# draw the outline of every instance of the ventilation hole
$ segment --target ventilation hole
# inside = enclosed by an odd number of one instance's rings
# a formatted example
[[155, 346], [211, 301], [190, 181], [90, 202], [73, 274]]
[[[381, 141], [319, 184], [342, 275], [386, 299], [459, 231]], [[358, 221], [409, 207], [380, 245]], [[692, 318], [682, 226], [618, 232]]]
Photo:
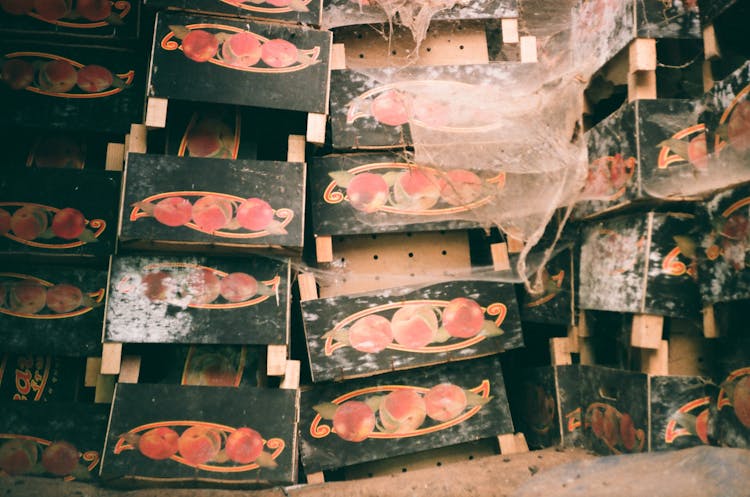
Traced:
[[340, 259], [341, 263], [345, 263], [346, 259], [343, 257]]
[[460, 50], [463, 50], [464, 48], [463, 44], [462, 46], [461, 44], [459, 47]]
[[363, 37], [364, 36], [360, 33], [359, 33], [356, 35], [357, 39], [362, 39]]
[[380, 259], [378, 258], [380, 257], [376, 254], [377, 255], [373, 255], [373, 259], [376, 260]]
[[403, 468], [401, 469], [402, 473], [403, 473], [407, 472], [407, 468]]
[[432, 48], [428, 47], [424, 50], [426, 50], [426, 52], [431, 52], [431, 49]]
[[412, 258], [413, 256], [414, 258], [414, 254], [411, 252], [409, 252], [408, 255], [408, 257]]
[[459, 30], [462, 30], [463, 28], [463, 27], [459, 25], [458, 27], [457, 25], [457, 29]]
[[443, 255], [447, 255], [447, 251], [446, 250], [442, 250], [441, 253]]
[[440, 230], [439, 233], [441, 235], [445, 235], [446, 233], [446, 231], [444, 230]]
[[438, 461], [437, 463], [436, 461], [436, 466], [438, 467], [442, 466], [442, 462]]
[[368, 473], [368, 477], [371, 478], [375, 475], [372, 473]]
[[391, 53], [392, 55], [396, 55], [397, 53], [397, 51], [396, 50], [392, 50]]
[[412, 233], [411, 232], [407, 232], [406, 235], [408, 237], [412, 237]]
[[373, 234], [371, 236], [372, 239], [376, 239], [377, 237], [377, 235]]
[[375, 276], [374, 278], [377, 282], [378, 280], [379, 282], [380, 278], [379, 276]]
[[360, 59], [364, 59], [364, 57], [365, 57], [363, 53], [360, 53], [359, 56]]
[[415, 276], [415, 273], [410, 273], [410, 276], [413, 277]]
[[474, 456], [473, 455], [469, 455], [468, 458], [468, 460], [473, 460], [474, 458]]

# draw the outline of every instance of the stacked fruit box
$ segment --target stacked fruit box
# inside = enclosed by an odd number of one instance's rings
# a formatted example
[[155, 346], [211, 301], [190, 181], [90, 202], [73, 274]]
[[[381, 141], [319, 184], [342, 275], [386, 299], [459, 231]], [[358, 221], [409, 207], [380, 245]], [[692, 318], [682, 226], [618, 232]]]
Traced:
[[4, 108], [0, 124], [5, 160], [0, 177], [0, 251], [3, 255], [0, 270], [0, 329], [2, 336], [0, 372], [3, 408], [2, 445], [0, 449], [0, 468], [11, 475], [31, 473], [55, 478], [88, 479], [97, 476], [106, 429], [112, 381], [98, 374], [109, 259], [114, 252], [121, 173], [121, 143], [131, 121], [140, 117], [146, 76], [144, 60], [139, 50], [140, 10], [139, 2], [66, 2], [44, 1], [36, 2], [3, 2], [0, 14], [0, 48], [2, 52], [0, 94]]

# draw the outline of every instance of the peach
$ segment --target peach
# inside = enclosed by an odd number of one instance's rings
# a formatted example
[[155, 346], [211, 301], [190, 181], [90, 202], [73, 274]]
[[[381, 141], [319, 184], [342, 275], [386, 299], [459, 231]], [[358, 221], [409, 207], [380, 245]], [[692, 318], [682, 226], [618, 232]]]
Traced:
[[355, 175], [351, 180], [347, 186], [347, 197], [352, 207], [360, 211], [368, 213], [376, 211], [386, 204], [388, 197], [389, 188], [385, 180], [381, 175], [366, 172]]
[[40, 138], [35, 145], [33, 155], [34, 165], [38, 167], [61, 168], [74, 168], [79, 169], [83, 168], [84, 162], [84, 152], [79, 144], [74, 138], [63, 135], [53, 135]]
[[424, 210], [433, 207], [437, 202], [441, 194], [441, 189], [438, 181], [434, 174], [429, 172], [417, 169], [410, 169], [400, 173], [397, 178], [394, 187], [394, 198], [396, 203], [401, 207], [411, 210]]
[[705, 133], [701, 133], [690, 140], [687, 149], [688, 161], [692, 163], [696, 168], [703, 169], [708, 168], [708, 162], [707, 141]]
[[296, 62], [298, 58], [298, 54], [297, 47], [288, 41], [281, 39], [272, 39], [262, 44], [261, 51], [261, 58], [266, 65], [276, 68], [281, 68], [290, 66]]
[[0, 236], [5, 234], [9, 232], [11, 228], [11, 222], [12, 216], [7, 210], [0, 208]]
[[168, 197], [161, 200], [154, 206], [153, 213], [154, 218], [159, 222], [167, 226], [174, 227], [185, 225], [192, 219], [192, 205], [187, 199], [177, 196], [175, 197]]
[[245, 273], [236, 272], [229, 274], [223, 278], [220, 283], [220, 293], [223, 298], [230, 302], [242, 302], [247, 300], [257, 294], [258, 290], [258, 282], [254, 277]]
[[343, 439], [352, 442], [359, 442], [365, 440], [373, 431], [375, 427], [376, 421], [375, 415], [372, 409], [365, 402], [359, 401], [352, 400], [342, 403], [336, 410], [333, 417], [333, 428], [337, 435]]
[[411, 116], [411, 101], [407, 95], [396, 90], [390, 90], [380, 94], [371, 102], [370, 111], [373, 117], [380, 123], [390, 126], [396, 126], [404, 124], [408, 122]]
[[229, 358], [217, 353], [201, 355], [194, 368], [188, 371], [188, 375], [185, 383], [191, 385], [222, 386], [235, 386], [237, 371]]
[[33, 5], [34, 5], [34, 9], [39, 16], [47, 20], [52, 21], [58, 20], [69, 15], [71, 10], [70, 0], [34, 0]]
[[443, 422], [453, 419], [463, 412], [467, 405], [467, 397], [465, 392], [462, 388], [450, 383], [443, 383], [433, 387], [425, 394], [424, 399], [427, 416], [436, 421]]
[[84, 231], [86, 225], [86, 221], [82, 213], [76, 209], [68, 207], [62, 209], [55, 213], [52, 221], [51, 228], [55, 236], [68, 240], [78, 239]]
[[482, 191], [482, 180], [474, 173], [470, 171], [462, 169], [449, 170], [439, 181], [440, 197], [448, 204], [455, 206], [471, 203], [479, 197]]
[[393, 342], [393, 335], [391, 329], [391, 322], [386, 318], [377, 314], [373, 314], [362, 317], [355, 321], [349, 329], [348, 336], [350, 345], [356, 350], [367, 353], [377, 353], [383, 350]]
[[5, 441], [0, 448], [0, 469], [12, 476], [24, 474], [32, 470], [36, 463], [38, 458], [38, 453], [36, 443], [30, 440], [12, 438]]
[[75, 67], [69, 62], [65, 60], [51, 60], [43, 65], [39, 73], [39, 86], [44, 90], [59, 93], [65, 93], [73, 89], [77, 82], [77, 73]]
[[427, 126], [434, 127], [439, 127], [444, 126], [448, 123], [451, 110], [448, 104], [442, 101], [426, 97], [416, 97], [413, 107], [414, 111], [414, 119], [422, 123]]
[[193, 426], [186, 429], [178, 439], [178, 450], [181, 456], [189, 463], [195, 465], [200, 465], [212, 460], [220, 452], [222, 440], [220, 433], [216, 430], [202, 426]]
[[555, 416], [555, 401], [553, 397], [547, 394], [542, 386], [537, 384], [528, 384], [524, 389], [524, 415], [532, 428], [541, 431], [548, 429]]
[[193, 221], [200, 230], [210, 233], [221, 229], [228, 225], [232, 218], [232, 213], [233, 209], [231, 201], [217, 196], [209, 195], [199, 199], [193, 206], [192, 211], [192, 217]]
[[109, 69], [98, 65], [87, 65], [78, 70], [77, 77], [77, 86], [86, 93], [96, 93], [104, 91], [112, 86], [114, 79], [113, 75]]
[[42, 310], [46, 303], [46, 288], [40, 284], [30, 281], [22, 281], [16, 283], [11, 286], [8, 296], [9, 302], [9, 308], [11, 311], [23, 314], [35, 314]]
[[435, 313], [432, 307], [428, 305], [407, 305], [397, 310], [391, 318], [391, 328], [395, 341], [401, 345], [410, 348], [420, 348], [425, 346], [431, 342], [434, 338], [438, 328], [438, 321]]
[[705, 444], [709, 444], [708, 433], [709, 409], [705, 409], [696, 417], [695, 424], [695, 428], [696, 434], [701, 441]]
[[185, 56], [194, 61], [199, 62], [205, 62], [213, 58], [218, 53], [219, 41], [215, 35], [204, 30], [196, 29], [189, 32], [182, 40], [182, 49]]
[[745, 151], [750, 150], [750, 100], [746, 99], [736, 105], [731, 114], [727, 123], [727, 139], [731, 146], [738, 151]]
[[188, 152], [190, 156], [196, 157], [219, 158], [233, 158], [233, 152], [232, 147], [234, 138], [232, 130], [224, 123], [218, 119], [208, 118], [202, 120], [190, 129], [186, 138]]
[[750, 376], [744, 376], [736, 383], [732, 397], [732, 403], [736, 417], [745, 427], [750, 428]]
[[138, 450], [145, 456], [151, 459], [158, 460], [168, 459], [177, 453], [179, 436], [175, 430], [167, 427], [156, 427], [147, 431], [140, 436], [137, 443]]
[[627, 451], [631, 451], [635, 448], [637, 440], [636, 439], [636, 431], [632, 417], [629, 414], [625, 413], [620, 416], [619, 425], [620, 438], [624, 447]]
[[16, 237], [26, 240], [32, 240], [38, 237], [47, 230], [48, 224], [48, 219], [46, 211], [40, 207], [28, 205], [20, 208], [14, 212], [11, 218], [11, 229]]
[[83, 301], [83, 294], [80, 289], [73, 285], [63, 283], [48, 288], [46, 294], [46, 306], [55, 313], [65, 313], [73, 311], [82, 305]]
[[604, 422], [604, 418], [601, 410], [597, 409], [593, 409], [591, 413], [591, 418], [589, 421], [592, 431], [596, 437], [601, 438], [604, 432], [604, 427], [603, 429]]
[[190, 271], [187, 277], [187, 292], [191, 297], [190, 304], [197, 305], [201, 305], [210, 303], [217, 299], [220, 294], [221, 283], [217, 275], [211, 270], [201, 268]]
[[484, 324], [484, 312], [476, 301], [463, 297], [459, 297], [450, 301], [443, 311], [442, 318], [443, 326], [451, 337], [464, 338], [470, 338], [476, 336], [481, 331]]
[[424, 399], [414, 390], [410, 389], [392, 391], [381, 400], [379, 411], [380, 420], [385, 430], [390, 433], [408, 433], [413, 431], [420, 427], [426, 418], [426, 407]]
[[7, 13], [13, 15], [24, 15], [29, 13], [33, 8], [34, 0], [0, 0], [0, 8]]
[[70, 475], [78, 465], [80, 456], [78, 449], [72, 444], [66, 441], [56, 441], [44, 449], [41, 459], [42, 465], [46, 471], [55, 475], [60, 476]]
[[77, 0], [76, 5], [76, 10], [81, 16], [90, 21], [101, 21], [108, 18], [112, 12], [112, 4], [111, 0]]
[[274, 215], [274, 211], [270, 204], [264, 200], [252, 197], [245, 200], [237, 209], [237, 220], [240, 226], [251, 231], [260, 231], [266, 228], [272, 222]]
[[163, 301], [167, 299], [170, 293], [170, 285], [171, 277], [167, 272], [161, 271], [157, 271], [142, 275], [141, 284], [143, 288], [144, 295], [150, 300], [155, 301]]
[[231, 461], [242, 464], [247, 464], [256, 460], [263, 450], [264, 443], [262, 437], [256, 430], [246, 427], [241, 427], [230, 434], [227, 439], [225, 450], [227, 456]]
[[222, 44], [222, 56], [225, 62], [233, 66], [240, 67], [249, 67], [255, 65], [260, 61], [262, 52], [260, 40], [249, 32], [240, 32], [234, 34]]
[[5, 61], [2, 65], [2, 78], [11, 89], [16, 90], [21, 90], [26, 88], [34, 81], [34, 68], [32, 64], [25, 60], [15, 58]]
[[615, 446], [617, 444], [619, 437], [619, 425], [617, 417], [617, 414], [614, 409], [608, 409], [604, 412], [602, 425], [603, 431], [601, 438], [611, 446]]

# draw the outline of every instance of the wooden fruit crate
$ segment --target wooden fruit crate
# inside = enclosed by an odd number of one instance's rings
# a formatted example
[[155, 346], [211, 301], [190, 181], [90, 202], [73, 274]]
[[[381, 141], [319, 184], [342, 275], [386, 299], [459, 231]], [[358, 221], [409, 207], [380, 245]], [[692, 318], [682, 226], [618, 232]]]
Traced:
[[116, 388], [101, 467], [100, 478], [113, 486], [165, 486], [190, 483], [232, 487], [253, 488], [294, 484], [297, 478], [299, 394], [298, 390], [207, 387], [147, 384], [137, 385], [120, 383]]
[[30, 352], [15, 354], [5, 354], [0, 357], [0, 401], [63, 402], [73, 402], [79, 400], [80, 391], [84, 383], [84, 371], [85, 361], [81, 358], [64, 357], [44, 355]]
[[650, 446], [652, 451], [671, 450], [677, 450], [709, 443], [709, 414], [712, 387], [708, 384], [706, 378], [690, 376], [652, 376], [650, 380], [651, 441]]
[[527, 368], [514, 374], [514, 380], [507, 384], [509, 401], [515, 428], [523, 434], [531, 450], [561, 445], [562, 440], [560, 413], [558, 402], [555, 367], [547, 367]]
[[712, 153], [710, 161], [732, 179], [724, 182], [723, 187], [727, 187], [747, 181], [748, 177], [744, 170], [744, 162], [748, 157], [750, 148], [746, 135], [750, 125], [750, 118], [747, 117], [750, 104], [750, 60], [734, 71], [721, 81], [716, 82], [706, 94], [704, 100], [707, 110], [704, 120], [706, 128], [708, 150]]
[[228, 0], [144, 0], [144, 6], [159, 9], [175, 9], [191, 11], [202, 14], [208, 14], [279, 22], [294, 23], [317, 26], [321, 24], [322, 0], [280, 0], [270, 1]]
[[743, 33], [743, 27], [750, 15], [750, 6], [743, 0], [715, 0], [711, 1], [699, 0], [703, 33], [704, 56], [704, 84], [707, 92], [715, 81], [721, 81], [750, 58], [750, 47]]

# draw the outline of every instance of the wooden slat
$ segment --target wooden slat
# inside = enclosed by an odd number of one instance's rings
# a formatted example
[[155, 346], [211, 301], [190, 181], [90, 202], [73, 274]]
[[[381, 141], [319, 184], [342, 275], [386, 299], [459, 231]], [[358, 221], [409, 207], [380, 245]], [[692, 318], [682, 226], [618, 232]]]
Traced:
[[490, 247], [493, 264], [493, 269], [496, 271], [505, 271], [510, 269], [510, 263], [508, 247], [507, 243], [501, 242], [493, 243]]
[[509, 253], [514, 254], [522, 252], [523, 248], [524, 248], [524, 244], [523, 240], [507, 235], [506, 240], [507, 238], [508, 249]]
[[299, 388], [300, 378], [300, 374], [301, 368], [300, 361], [296, 360], [286, 360], [286, 366], [284, 376], [280, 384], [280, 389], [295, 389]]
[[579, 331], [577, 326], [572, 325], [568, 327], [567, 342], [567, 346], [569, 353], [576, 353], [576, 354], [580, 352], [579, 341]]
[[105, 169], [109, 171], [122, 171], [124, 166], [125, 146], [124, 144], [116, 143], [108, 143], [106, 152]]
[[95, 403], [110, 403], [112, 402], [115, 385], [116, 375], [107, 375], [101, 374], [98, 375], [95, 389], [94, 400]]
[[593, 365], [596, 363], [593, 345], [592, 340], [589, 338], [579, 337], [579, 363], [583, 365]]
[[101, 365], [102, 361], [101, 357], [88, 357], [86, 361], [84, 381], [84, 387], [94, 387], [96, 386], [101, 369]]
[[323, 145], [325, 142], [327, 117], [325, 114], [315, 113], [308, 113], [307, 118], [306, 140], [311, 143], [319, 145]]
[[268, 345], [266, 372], [268, 376], [282, 376], [286, 373], [287, 353], [287, 347], [284, 345]]
[[505, 434], [497, 436], [501, 454], [506, 455], [522, 453], [529, 451], [525, 437], [523, 433], [518, 433], [516, 434]]
[[663, 316], [641, 314], [635, 314], [633, 318], [631, 333], [631, 339], [630, 344], [634, 347], [657, 350], [661, 347], [664, 318]]
[[721, 332], [716, 319], [715, 313], [715, 309], [713, 305], [705, 306], [702, 311], [703, 315], [703, 333], [704, 337], [709, 338], [717, 338], [721, 336]]
[[305, 136], [299, 135], [289, 135], [288, 139], [287, 162], [305, 162], [305, 149], [306, 145]]
[[637, 100], [652, 100], [657, 98], [656, 73], [655, 71], [640, 71], [628, 74], [628, 101], [633, 102]]
[[709, 92], [713, 87], [715, 82], [713, 78], [713, 71], [711, 61], [705, 59], [702, 64], [703, 88], [704, 92]]
[[138, 153], [146, 153], [147, 149], [147, 130], [146, 126], [139, 124], [132, 124], [130, 130], [128, 142], [128, 147], [125, 152], [129, 153], [131, 152]]
[[640, 349], [641, 359], [641, 371], [651, 375], [666, 375], [670, 374], [669, 367], [669, 346], [667, 340], [661, 340], [657, 349]]
[[332, 237], [323, 235], [315, 235], [316, 253], [316, 259], [318, 263], [333, 262], [333, 254]]
[[586, 313], [584, 310], [580, 310], [578, 314], [578, 320], [577, 327], [579, 339], [581, 337], [590, 337], [591, 335], [590, 331], [587, 325]]
[[568, 346], [568, 341], [567, 337], [550, 338], [550, 352], [551, 362], [553, 366], [568, 365], [572, 364], [572, 358]]
[[149, 97], [147, 102], [147, 106], [145, 124], [147, 127], [154, 128], [164, 128], [166, 124], [168, 100], [164, 98]]
[[301, 300], [304, 301], [314, 300], [318, 298], [317, 283], [313, 273], [300, 273], [297, 278]]
[[648, 38], [637, 38], [630, 43], [629, 50], [629, 72], [633, 73], [641, 71], [655, 71], [657, 66], [656, 40]]
[[124, 356], [122, 359], [118, 382], [123, 383], [138, 383], [138, 381], [141, 363], [141, 356]]
[[325, 483], [325, 477], [323, 472], [314, 472], [316, 473], [311, 473], [306, 475], [307, 483], [310, 484], [320, 484]]
[[710, 24], [703, 27], [703, 42], [704, 60], [710, 60], [721, 57], [720, 48], [717, 40], [714, 26]]
[[534, 63], [538, 62], [537, 44], [536, 37], [532, 36], [521, 36], [520, 39], [520, 59], [522, 63]]
[[341, 70], [346, 69], [346, 49], [344, 43], [333, 43], [332, 48], [330, 63], [330, 70]]
[[102, 344], [102, 358], [101, 369], [100, 371], [102, 375], [115, 375], [119, 374], [121, 366], [122, 343], [113, 343], [111, 342]]
[[518, 20], [514, 18], [506, 18], [501, 20], [502, 42], [505, 44], [510, 44], [519, 43]]

